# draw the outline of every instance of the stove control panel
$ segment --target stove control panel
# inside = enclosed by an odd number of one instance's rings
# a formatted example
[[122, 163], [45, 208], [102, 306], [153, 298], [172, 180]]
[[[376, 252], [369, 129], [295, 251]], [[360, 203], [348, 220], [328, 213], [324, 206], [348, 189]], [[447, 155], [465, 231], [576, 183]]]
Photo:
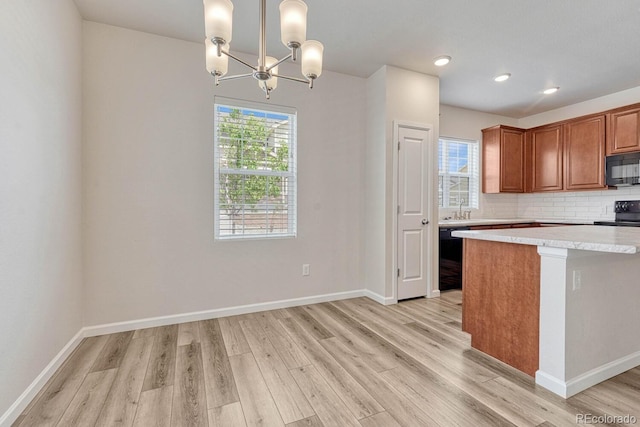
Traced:
[[632, 201], [616, 201], [614, 207], [615, 213], [640, 213], [640, 200], [636, 200]]

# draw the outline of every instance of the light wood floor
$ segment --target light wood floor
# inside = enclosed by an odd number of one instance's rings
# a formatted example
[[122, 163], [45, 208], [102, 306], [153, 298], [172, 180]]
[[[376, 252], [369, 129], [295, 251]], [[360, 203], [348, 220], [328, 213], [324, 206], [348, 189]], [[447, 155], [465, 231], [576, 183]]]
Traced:
[[365, 427], [422, 426], [576, 426], [576, 414], [640, 415], [640, 369], [636, 368], [569, 399], [565, 400], [535, 386], [533, 379], [469, 347], [469, 336], [461, 331], [461, 292], [451, 291], [434, 300], [418, 299], [387, 307], [363, 298], [142, 330], [85, 339], [15, 423], [20, 426], [280, 426], [352, 426]]

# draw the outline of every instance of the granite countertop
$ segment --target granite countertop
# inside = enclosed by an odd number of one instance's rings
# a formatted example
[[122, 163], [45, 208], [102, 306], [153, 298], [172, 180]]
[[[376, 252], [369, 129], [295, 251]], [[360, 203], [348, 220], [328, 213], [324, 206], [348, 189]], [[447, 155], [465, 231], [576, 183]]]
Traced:
[[602, 252], [632, 254], [640, 253], [640, 228], [584, 225], [579, 225], [568, 227], [557, 227], [549, 228], [541, 227], [514, 229], [454, 231], [452, 235], [456, 237], [501, 242], [550, 247], [582, 250]]
[[562, 224], [592, 225], [594, 221], [585, 219], [578, 219], [574, 218], [570, 219], [557, 219], [559, 218], [547, 219], [542, 218], [534, 219], [520, 218], [484, 219], [457, 220], [439, 220], [439, 227], [459, 227], [472, 226], [487, 225], [510, 224], [533, 223]]

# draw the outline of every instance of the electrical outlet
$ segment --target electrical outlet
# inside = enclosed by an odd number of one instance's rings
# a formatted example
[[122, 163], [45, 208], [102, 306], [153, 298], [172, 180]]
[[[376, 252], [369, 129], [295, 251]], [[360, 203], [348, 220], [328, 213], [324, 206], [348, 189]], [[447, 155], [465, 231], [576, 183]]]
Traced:
[[309, 276], [310, 274], [310, 264], [303, 264], [302, 267], [302, 275], [305, 276]]
[[572, 286], [573, 291], [575, 291], [581, 289], [581, 271], [579, 270], [574, 270], [573, 273], [573, 288]]

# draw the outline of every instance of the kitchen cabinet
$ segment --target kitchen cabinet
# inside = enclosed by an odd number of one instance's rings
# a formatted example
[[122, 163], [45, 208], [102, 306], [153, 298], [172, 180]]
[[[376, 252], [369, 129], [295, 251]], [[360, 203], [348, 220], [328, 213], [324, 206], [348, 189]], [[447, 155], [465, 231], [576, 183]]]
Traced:
[[608, 130], [606, 151], [608, 155], [625, 153], [629, 152], [640, 151], [640, 104], [636, 104], [631, 106], [613, 110], [607, 113], [607, 126]]
[[605, 146], [605, 114], [594, 116], [589, 116], [531, 129], [527, 133], [531, 156], [530, 172], [531, 176], [531, 192], [596, 189], [605, 188], [604, 174]]
[[564, 190], [598, 189], [605, 188], [605, 114], [569, 121], [563, 125], [564, 141]]
[[525, 189], [525, 130], [501, 125], [482, 130], [483, 134], [482, 158], [483, 162], [483, 175], [482, 180], [484, 193], [522, 193]]
[[531, 158], [530, 172], [531, 174], [531, 191], [535, 192], [554, 191], [559, 191], [563, 189], [563, 151], [562, 124], [553, 124], [532, 129], [527, 131], [527, 137], [530, 148]]
[[483, 193], [510, 193], [594, 190], [607, 188], [605, 180], [605, 155], [640, 152], [640, 103], [623, 107], [525, 130], [523, 129], [499, 125], [483, 130]]

